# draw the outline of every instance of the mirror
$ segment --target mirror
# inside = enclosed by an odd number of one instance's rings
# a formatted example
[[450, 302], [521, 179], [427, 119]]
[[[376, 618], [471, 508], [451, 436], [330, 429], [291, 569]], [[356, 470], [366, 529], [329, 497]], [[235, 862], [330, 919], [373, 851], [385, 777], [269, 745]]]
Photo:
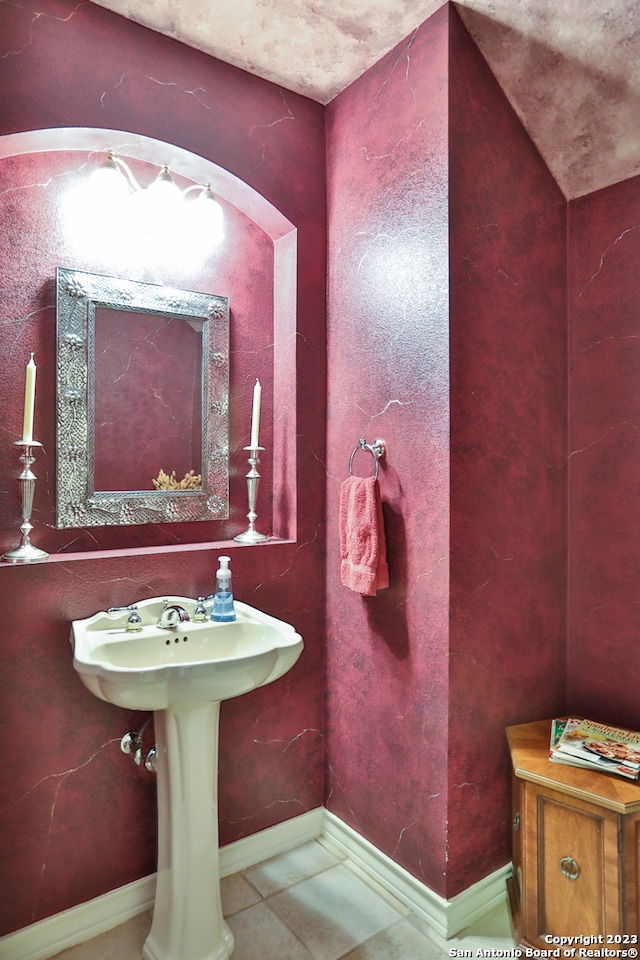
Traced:
[[225, 297], [57, 268], [57, 528], [222, 519], [228, 517], [228, 442], [229, 318], [228, 301]]
[[[130, 313], [96, 306], [94, 342], [94, 488], [99, 491], [149, 489], [161, 468], [167, 465], [168, 449], [172, 471], [181, 479], [189, 473], [202, 477], [202, 407], [201, 384], [202, 360], [202, 321], [191, 321], [185, 325], [183, 318], [164, 317], [146, 313]], [[127, 411], [125, 431], [123, 431], [122, 410]], [[118, 468], [114, 470], [114, 454], [117, 450]]]

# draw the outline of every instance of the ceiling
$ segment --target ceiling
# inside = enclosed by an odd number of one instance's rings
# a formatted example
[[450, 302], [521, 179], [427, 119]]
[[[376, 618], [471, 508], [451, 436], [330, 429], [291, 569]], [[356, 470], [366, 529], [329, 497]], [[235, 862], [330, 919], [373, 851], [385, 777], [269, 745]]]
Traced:
[[[636, 0], [462, 0], [457, 5], [462, 18], [566, 197], [572, 199], [640, 173], [640, 3]], [[314, 0], [94, 0], [102, 6], [197, 49], [325, 104], [408, 35], [443, 4], [440, 0]]]

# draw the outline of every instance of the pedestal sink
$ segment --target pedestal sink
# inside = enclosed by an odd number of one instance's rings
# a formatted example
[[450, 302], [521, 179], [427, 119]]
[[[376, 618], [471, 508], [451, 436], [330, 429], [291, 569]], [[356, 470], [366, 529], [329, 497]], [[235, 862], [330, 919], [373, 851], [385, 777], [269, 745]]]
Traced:
[[[132, 611], [102, 612], [72, 623], [73, 665], [86, 687], [98, 698], [128, 709], [154, 711], [158, 783], [158, 873], [153, 923], [142, 953], [147, 960], [224, 960], [233, 952], [233, 937], [222, 916], [219, 880], [217, 808], [218, 731], [220, 703], [278, 679], [294, 665], [303, 650], [303, 641], [292, 626], [236, 600], [236, 621], [229, 623], [195, 622], [196, 601], [179, 596], [144, 600], [136, 606], [140, 623], [128, 623]], [[166, 606], [181, 607], [191, 619], [168, 628], [157, 625]]]

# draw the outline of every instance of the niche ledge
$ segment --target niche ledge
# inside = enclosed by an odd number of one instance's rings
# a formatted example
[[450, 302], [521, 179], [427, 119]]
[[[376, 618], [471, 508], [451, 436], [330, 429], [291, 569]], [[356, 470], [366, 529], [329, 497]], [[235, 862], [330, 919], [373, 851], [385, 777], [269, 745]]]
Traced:
[[[147, 556], [216, 551], [222, 550], [229, 551], [238, 549], [257, 548], [262, 549], [272, 546], [280, 546], [290, 544], [296, 544], [297, 540], [272, 537], [257, 544], [244, 544], [231, 540], [210, 541], [200, 543], [178, 544], [143, 547], [130, 547], [88, 551], [51, 554], [46, 562], [74, 562], [83, 560], [112, 559], [123, 557]], [[26, 565], [7, 562], [3, 566], [16, 567]]]

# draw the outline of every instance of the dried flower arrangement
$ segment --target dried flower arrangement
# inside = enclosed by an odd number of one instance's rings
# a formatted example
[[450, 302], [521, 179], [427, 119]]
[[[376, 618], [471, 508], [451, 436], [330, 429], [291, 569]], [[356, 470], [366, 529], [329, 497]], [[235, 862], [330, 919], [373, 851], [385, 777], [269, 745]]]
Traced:
[[201, 475], [196, 475], [194, 470], [189, 471], [182, 480], [177, 482], [174, 470], [169, 477], [161, 468], [157, 478], [152, 480], [154, 488], [158, 490], [182, 490], [197, 489], [201, 487], [202, 483], [202, 479]]

